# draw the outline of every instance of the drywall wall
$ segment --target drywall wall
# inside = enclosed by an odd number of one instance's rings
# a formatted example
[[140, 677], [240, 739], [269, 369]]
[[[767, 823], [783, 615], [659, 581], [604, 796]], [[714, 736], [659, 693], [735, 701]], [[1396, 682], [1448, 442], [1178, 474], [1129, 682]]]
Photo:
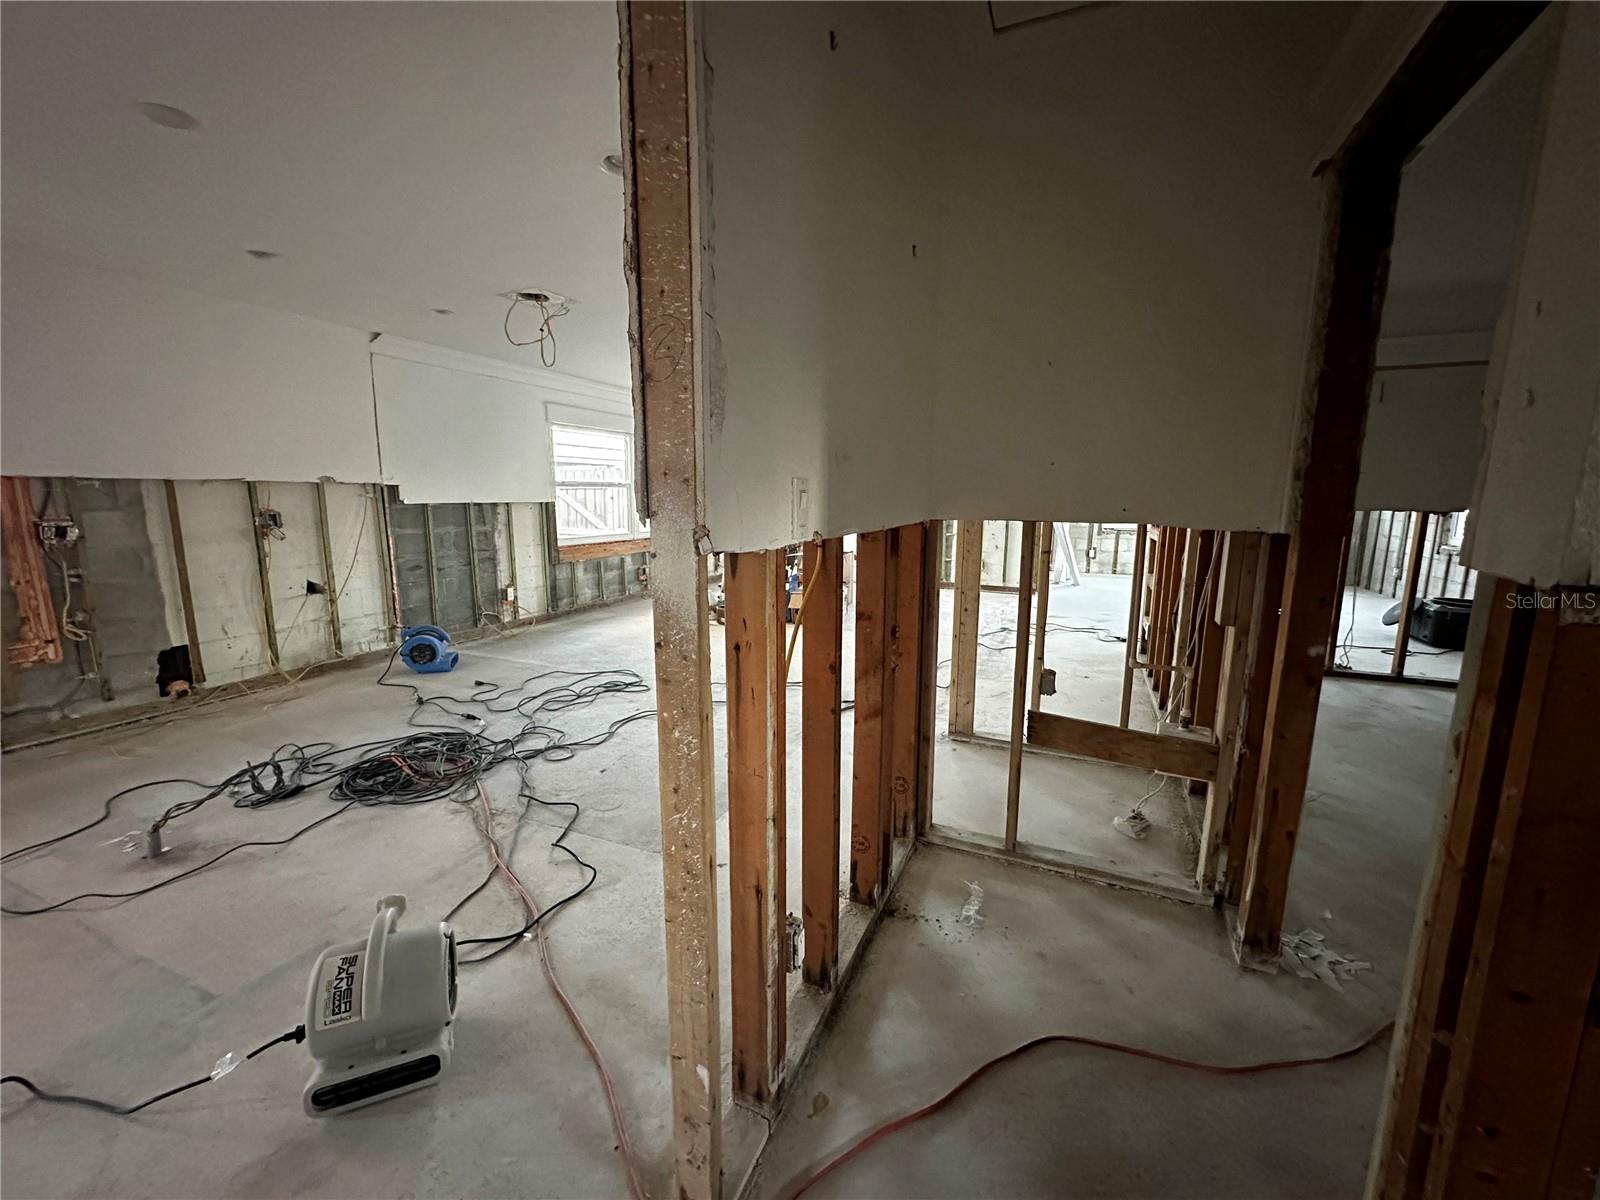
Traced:
[[706, 422], [706, 508], [713, 544], [724, 551], [774, 546], [822, 532], [878, 528], [938, 512], [939, 481], [930, 476], [934, 303], [939, 271], [933, 79], [914, 45], [926, 6], [863, 4], [728, 4], [703, 6], [703, 49], [709, 68], [703, 89], [709, 146], [703, 210]]
[[545, 502], [555, 498], [548, 427], [550, 419], [632, 432], [631, 399], [627, 390], [382, 336], [371, 344], [372, 385], [384, 482], [394, 483], [406, 503], [507, 502]]
[[5, 431], [0, 460], [6, 474], [122, 478], [252, 478], [373, 480], [378, 470], [365, 332], [94, 268], [8, 239], [5, 244], [0, 329], [6, 351], [0, 369]]
[[[921, 517], [1138, 520], [1232, 528], [1283, 529], [1295, 418], [1303, 388], [1313, 271], [1321, 233], [1321, 188], [1311, 172], [1330, 120], [1306, 98], [1351, 17], [1346, 6], [1102, 6], [995, 35], [983, 5], [709, 5], [704, 28], [709, 174], [704, 213], [707, 386], [707, 524], [719, 549], [752, 549], [809, 533], [871, 529]], [[808, 480], [812, 515], [793, 519], [794, 477]]]
[[1395, 509], [1410, 511], [1446, 512], [1469, 508], [1483, 443], [1483, 393], [1487, 362], [1475, 362], [1378, 368], [1370, 398], [1356, 502], [1356, 510]]
[[1600, 140], [1594, 135], [1600, 121], [1600, 7], [1563, 4], [1541, 19], [1559, 24], [1560, 38], [1542, 119], [1541, 136], [1508, 305], [1499, 326], [1488, 380], [1494, 404], [1490, 438], [1476, 493], [1465, 558], [1474, 568], [1541, 586], [1590, 583], [1600, 578], [1600, 336]]
[[1342, 6], [1116, 5], [993, 36], [981, 5], [937, 9], [950, 26], [941, 78], [943, 211], [940, 313], [931, 348], [938, 356], [938, 453], [931, 466], [948, 496], [943, 516], [1130, 520], [1233, 529], [1283, 529], [1294, 418], [1303, 387], [1313, 270], [1321, 234], [1321, 188], [1310, 172], [1315, 151], [1305, 90], [1350, 18]]

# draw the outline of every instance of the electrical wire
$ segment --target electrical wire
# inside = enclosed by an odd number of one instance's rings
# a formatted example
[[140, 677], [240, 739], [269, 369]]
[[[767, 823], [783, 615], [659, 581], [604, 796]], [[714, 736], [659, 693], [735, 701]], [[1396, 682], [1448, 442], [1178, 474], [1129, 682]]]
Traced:
[[638, 1177], [632, 1146], [616, 1093], [615, 1085], [601, 1053], [559, 980], [552, 960], [543, 922], [545, 915], [502, 855], [493, 831], [493, 813], [481, 784], [476, 787], [484, 821], [481, 829], [494, 864], [523, 902], [535, 931], [544, 973], [551, 988], [598, 1071], [626, 1173], [629, 1193], [636, 1200], [644, 1200], [645, 1193]]
[[[513, 298], [506, 314], [503, 327], [506, 339], [513, 347], [535, 346], [539, 348], [541, 363], [548, 368], [555, 366], [557, 352], [555, 335], [552, 325], [553, 320], [570, 313], [570, 304], [563, 301], [555, 311], [551, 311], [546, 299], [525, 299], [521, 294]], [[510, 324], [513, 313], [524, 303], [534, 304], [539, 310], [541, 315], [538, 337], [527, 341], [518, 341], [511, 332]]]
[[[0, 1077], [0, 1084], [13, 1083], [23, 1087], [36, 1099], [48, 1102], [85, 1107], [117, 1116], [131, 1116], [155, 1104], [218, 1079], [232, 1070], [231, 1065], [225, 1069], [220, 1065], [211, 1073], [169, 1089], [136, 1104], [125, 1106], [94, 1098], [67, 1093], [54, 1093], [41, 1088], [25, 1076], [10, 1074]], [[289, 1042], [299, 1043], [304, 1041], [306, 1034], [305, 1025], [300, 1025], [260, 1046], [246, 1055], [243, 1062], [252, 1059], [276, 1045]]]
[[1241, 1076], [1327, 1064], [1356, 1056], [1384, 1038], [1394, 1028], [1391, 1020], [1354, 1045], [1332, 1053], [1313, 1057], [1233, 1065], [1198, 1062], [1123, 1043], [1074, 1034], [1055, 1033], [1036, 1037], [981, 1064], [934, 1101], [886, 1122], [852, 1143], [821, 1166], [798, 1180], [783, 1192], [787, 1200], [796, 1200], [819, 1181], [878, 1142], [943, 1108], [989, 1072], [1041, 1046], [1058, 1043], [1087, 1046], [1140, 1058], [1179, 1068], [1224, 1076]]

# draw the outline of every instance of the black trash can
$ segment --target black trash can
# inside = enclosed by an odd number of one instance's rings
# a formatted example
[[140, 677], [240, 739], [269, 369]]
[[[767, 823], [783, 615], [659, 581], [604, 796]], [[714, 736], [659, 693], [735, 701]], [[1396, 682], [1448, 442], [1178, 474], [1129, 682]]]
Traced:
[[1471, 601], [1464, 598], [1437, 597], [1419, 600], [1414, 611], [1411, 636], [1417, 640], [1439, 649], [1464, 650], [1470, 614]]

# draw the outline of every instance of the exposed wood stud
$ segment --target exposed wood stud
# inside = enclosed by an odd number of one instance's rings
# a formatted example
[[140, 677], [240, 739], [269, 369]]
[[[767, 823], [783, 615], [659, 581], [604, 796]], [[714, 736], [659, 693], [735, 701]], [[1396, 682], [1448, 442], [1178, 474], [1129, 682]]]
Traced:
[[949, 705], [949, 732], [953, 735], [971, 735], [974, 731], [979, 618], [981, 594], [981, 555], [984, 522], [980, 521], [961, 521], [957, 523], [953, 603], [954, 622]]
[[[1127, 728], [1130, 720], [1132, 691], [1135, 669], [1133, 665], [1138, 659], [1141, 620], [1146, 582], [1147, 527], [1142, 523], [1137, 526], [1134, 549], [1134, 559], [1130, 589], [1129, 613], [1119, 720], [1120, 727]], [[1034, 709], [1039, 707], [1036, 699]]]
[[316, 484], [319, 531], [323, 563], [324, 582], [330, 628], [331, 642], [334, 655], [340, 657], [344, 656], [341, 622], [338, 605], [339, 597], [339, 585], [335, 568], [327, 500], [327, 481], [319, 479]]
[[935, 724], [937, 706], [940, 615], [940, 593], [938, 585], [942, 547], [943, 521], [925, 523], [922, 586], [922, 631], [920, 646], [918, 783], [915, 799], [915, 823], [918, 836], [931, 825], [934, 772]]
[[1196, 868], [1196, 883], [1206, 892], [1214, 890], [1222, 841], [1233, 805], [1245, 730], [1244, 713], [1250, 675], [1250, 661], [1259, 604], [1263, 534], [1229, 533], [1225, 539], [1218, 608], [1229, 620], [1211, 630], [1222, 643], [1221, 683], [1216, 720], [1218, 751], [1218, 777], [1208, 786]]
[[281, 666], [279, 641], [271, 590], [268, 550], [266, 543], [267, 534], [260, 523], [261, 504], [258, 486], [255, 481], [247, 481], [246, 485], [250, 516], [249, 528], [256, 552], [260, 596], [265, 637], [271, 666], [276, 669]]
[[803, 568], [807, 593], [801, 654], [802, 692], [802, 874], [803, 974], [807, 983], [825, 990], [832, 988], [838, 967], [841, 807], [841, 749], [843, 593], [842, 538], [831, 538], [805, 544]]
[[1254, 628], [1247, 656], [1244, 708], [1240, 716], [1239, 744], [1237, 748], [1236, 777], [1232, 785], [1232, 809], [1226, 822], [1227, 866], [1225, 895], [1228, 903], [1237, 905], [1241, 897], [1263, 754], [1266, 720], [1289, 539], [1287, 534], [1267, 535], [1261, 551], [1259, 594]]
[[1022, 532], [1014, 657], [1005, 829], [1005, 848], [1014, 852], [1018, 839], [1022, 754], [1024, 740], [1029, 663], [1029, 610], [1031, 605], [1038, 526], [1036, 522], [1023, 522]]
[[892, 807], [893, 837], [908, 837], [914, 834], [920, 762], [920, 704], [924, 527], [919, 523], [899, 527], [891, 537], [892, 557], [888, 569], [893, 572], [894, 611], [887, 644], [890, 695], [889, 790]]
[[[716, 815], [706, 563], [697, 535], [702, 522], [700, 443], [702, 419], [698, 381], [698, 231], [694, 213], [697, 160], [691, 151], [696, 55], [691, 9], [679, 0], [622, 6], [619, 11], [625, 210], [625, 266], [629, 287], [629, 320], [642, 508], [650, 521], [666, 956], [666, 989], [672, 1108], [671, 1159], [677, 1200], [716, 1200], [722, 1194], [722, 1071], [716, 865]], [[554, 559], [555, 539], [547, 537], [546, 550]]]
[[1397, 678], [1403, 677], [1418, 590], [1422, 576], [1422, 567], [1429, 525], [1429, 514], [1421, 512], [1415, 514], [1407, 560], [1406, 572], [1392, 663], [1389, 672]]
[[1195, 679], [1197, 645], [1195, 616], [1200, 592], [1205, 582], [1205, 532], [1189, 528], [1184, 533], [1178, 589], [1177, 611], [1172, 662], [1179, 670], [1163, 678], [1162, 685], [1163, 716], [1168, 720], [1175, 711], [1184, 726], [1192, 723], [1192, 711], [1188, 701]]
[[852, 749], [851, 851], [848, 894], [853, 902], [875, 904], [886, 881], [892, 843], [888, 748], [892, 740], [892, 709], [887, 668], [888, 628], [894, 606], [893, 576], [889, 561], [891, 530], [857, 535], [854, 733]]
[[1399, 188], [1399, 163], [1345, 162], [1330, 171], [1325, 207], [1328, 223], [1318, 282], [1318, 304], [1324, 319], [1308, 385], [1309, 431], [1298, 485], [1299, 515], [1290, 546], [1268, 708], [1266, 742], [1240, 906], [1240, 954], [1275, 961], [1304, 796], [1338, 579], [1338, 560], [1351, 521], [1378, 329], [1376, 295], [1382, 294]]
[[1039, 709], [1042, 693], [1050, 585], [1051, 556], [1053, 543], [1053, 524], [1041, 521], [1037, 541], [1035, 576], [1036, 595], [1031, 692], [1028, 707], [1032, 709]]
[[197, 687], [204, 683], [205, 676], [185, 541], [175, 480], [163, 480], [181, 600], [188, 643], [192, 682]]
[[732, 1071], [734, 1096], [762, 1107], [774, 1101], [781, 1074], [786, 1040], [785, 1001], [786, 808], [784, 647], [786, 595], [783, 550], [725, 554], [727, 723]]

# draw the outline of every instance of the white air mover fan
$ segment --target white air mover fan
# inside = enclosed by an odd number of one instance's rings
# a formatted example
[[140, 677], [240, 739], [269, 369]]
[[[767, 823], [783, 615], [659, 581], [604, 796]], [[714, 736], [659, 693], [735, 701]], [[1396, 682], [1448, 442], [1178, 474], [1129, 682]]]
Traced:
[[419, 929], [399, 931], [396, 926], [407, 905], [404, 896], [390, 895], [379, 901], [377, 916], [366, 940], [332, 946], [319, 957], [310, 979], [305, 1039], [316, 1066], [303, 1094], [308, 1115], [324, 1116], [357, 1108], [435, 1083], [449, 1066], [453, 1044], [452, 1022], [457, 1000], [457, 966], [454, 933], [443, 921]]

